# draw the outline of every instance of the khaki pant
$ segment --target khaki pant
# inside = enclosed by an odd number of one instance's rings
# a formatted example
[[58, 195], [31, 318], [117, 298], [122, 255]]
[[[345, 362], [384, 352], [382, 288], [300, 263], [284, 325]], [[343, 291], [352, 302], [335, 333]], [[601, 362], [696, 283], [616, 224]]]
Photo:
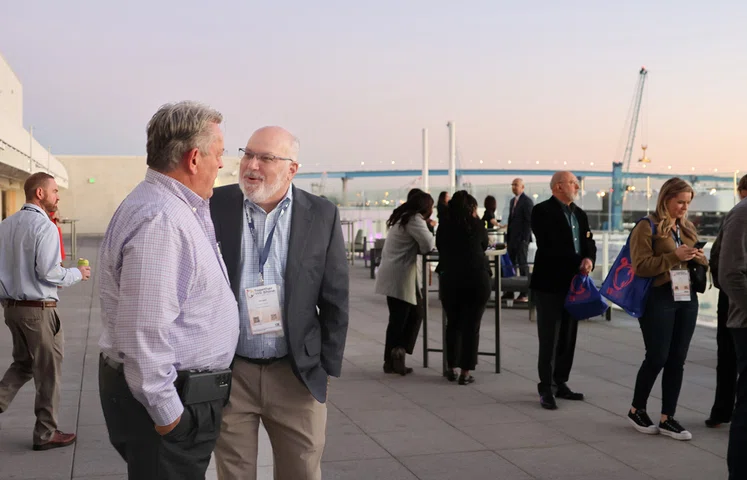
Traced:
[[37, 419], [33, 434], [33, 444], [40, 444], [50, 440], [57, 428], [57, 414], [59, 407], [61, 376], [61, 367], [63, 356], [63, 337], [60, 320], [55, 308], [23, 307], [5, 307], [4, 312], [5, 322], [11, 332], [13, 341], [13, 362], [0, 382], [0, 412], [5, 411], [23, 385], [33, 378], [36, 386], [36, 396], [34, 408]]
[[215, 454], [218, 478], [222, 480], [256, 480], [257, 470], [258, 434], [260, 418], [268, 433], [273, 451], [275, 480], [321, 480], [321, 460], [325, 443], [327, 414], [326, 404], [320, 404], [294, 374], [289, 360], [285, 359], [266, 366], [255, 365], [237, 357], [233, 367], [233, 385], [229, 403], [224, 410], [220, 436], [217, 443]]

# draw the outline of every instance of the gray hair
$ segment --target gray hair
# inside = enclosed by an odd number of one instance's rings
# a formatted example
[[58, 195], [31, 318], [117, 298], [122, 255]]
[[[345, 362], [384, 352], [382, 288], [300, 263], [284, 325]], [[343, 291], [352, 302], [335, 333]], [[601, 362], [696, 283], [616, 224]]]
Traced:
[[202, 154], [207, 154], [209, 148], [213, 141], [213, 134], [210, 127], [213, 124], [220, 124], [223, 118], [221, 113], [205, 105], [191, 101], [184, 101], [163, 105], [153, 116], [147, 126], [147, 165], [157, 171], [167, 173], [177, 168], [184, 155], [189, 151], [197, 147]]

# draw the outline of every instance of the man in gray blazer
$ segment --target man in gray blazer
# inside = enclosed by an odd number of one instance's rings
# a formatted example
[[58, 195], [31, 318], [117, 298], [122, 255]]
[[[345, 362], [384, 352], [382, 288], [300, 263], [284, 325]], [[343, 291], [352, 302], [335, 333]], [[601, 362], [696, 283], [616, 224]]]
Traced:
[[273, 447], [275, 478], [280, 480], [321, 479], [321, 459], [325, 441], [328, 376], [340, 376], [348, 322], [349, 274], [338, 209], [332, 203], [294, 187], [292, 180], [298, 168], [299, 140], [281, 127], [264, 127], [253, 133], [242, 153], [239, 184], [216, 188], [211, 199], [211, 213], [221, 251], [227, 267], [230, 283], [239, 304], [241, 333], [233, 365], [233, 384], [229, 403], [224, 411], [221, 432], [215, 451], [218, 476], [222, 479], [256, 479], [258, 432], [260, 418], [268, 433]]
[[736, 399], [736, 408], [732, 414], [727, 459], [730, 480], [747, 478], [747, 458], [744, 453], [747, 448], [747, 198], [739, 202], [725, 217], [721, 230], [722, 244], [718, 262], [718, 278], [722, 291], [729, 297], [729, 310], [727, 324], [734, 342], [737, 360], [738, 377]]

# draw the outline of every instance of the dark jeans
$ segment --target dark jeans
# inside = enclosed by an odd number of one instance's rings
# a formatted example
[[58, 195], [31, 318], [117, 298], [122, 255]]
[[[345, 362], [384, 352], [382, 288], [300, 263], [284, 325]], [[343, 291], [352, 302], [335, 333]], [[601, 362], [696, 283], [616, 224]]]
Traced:
[[445, 281], [440, 284], [442, 306], [446, 312], [447, 322], [445, 345], [447, 361], [447, 368], [452, 369], [457, 367], [465, 370], [474, 370], [477, 363], [479, 344], [479, 331], [483, 314], [491, 292], [490, 278], [487, 273], [483, 273], [481, 280], [478, 284], [455, 284]]
[[684, 367], [691, 339], [695, 329], [698, 311], [698, 302], [697, 295], [693, 290], [691, 300], [686, 302], [675, 302], [672, 294], [671, 282], [659, 287], [651, 287], [644, 314], [639, 320], [646, 350], [645, 358], [638, 372], [632, 405], [636, 409], [646, 409], [649, 396], [659, 374], [663, 368], [662, 385], [662, 405], [661, 414], [674, 417], [682, 383]]
[[223, 401], [218, 401], [185, 406], [180, 421], [172, 431], [162, 437], [155, 430], [153, 421], [142, 404], [133, 397], [126, 383], [124, 374], [107, 365], [100, 358], [99, 367], [99, 386], [101, 403], [111, 443], [128, 465], [128, 479], [133, 480], [175, 480], [179, 479], [198, 480], [204, 479], [216, 441], [219, 435], [222, 416]]
[[729, 328], [734, 341], [738, 366], [738, 374], [736, 406], [732, 416], [732, 422], [730, 430], [727, 459], [730, 480], [741, 480], [747, 478], [747, 441], [747, 328]]
[[557, 386], [563, 385], [568, 381], [573, 362], [577, 335], [578, 322], [570, 317], [564, 306], [566, 295], [533, 290], [537, 311], [537, 325], [539, 341], [538, 370], [540, 381], [538, 385], [539, 394], [551, 394], [553, 384]]
[[723, 422], [729, 422], [734, 408], [737, 379], [737, 359], [732, 335], [726, 325], [728, 317], [729, 300], [727, 295], [722, 290], [719, 294], [717, 312], [717, 368], [716, 389], [714, 403], [710, 415], [711, 419]]
[[[507, 250], [510, 259], [513, 265], [519, 265], [520, 274], [525, 277], [529, 275], [529, 268], [527, 264], [528, 260], [528, 252], [529, 242], [525, 241], [520, 241], [518, 242], [509, 243]], [[514, 292], [507, 292], [503, 296], [512, 297]], [[519, 293], [519, 296], [526, 296], [527, 292], [524, 291]]]
[[416, 309], [416, 305], [411, 304], [403, 300], [387, 296], [387, 304], [389, 312], [389, 320], [386, 332], [385, 348], [384, 357], [385, 363], [391, 363], [391, 352], [393, 348], [406, 348], [407, 340], [406, 330], [408, 320], [411, 316], [412, 310]]

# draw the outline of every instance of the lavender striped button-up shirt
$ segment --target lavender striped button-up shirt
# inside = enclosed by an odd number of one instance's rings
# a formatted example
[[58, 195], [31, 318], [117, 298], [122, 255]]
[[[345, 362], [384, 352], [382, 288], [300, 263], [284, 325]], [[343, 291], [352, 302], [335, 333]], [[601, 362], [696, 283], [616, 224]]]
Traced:
[[239, 336], [239, 324], [237, 303], [230, 287], [225, 266], [218, 250], [208, 202], [176, 180], [148, 168], [145, 180], [134, 189], [117, 209], [107, 229], [100, 251], [99, 272], [103, 330], [99, 343], [103, 353], [116, 361], [123, 362], [126, 381], [135, 398], [142, 403], [156, 425], [169, 425], [181, 415], [183, 407], [173, 384], [179, 370], [228, 368], [233, 357]]

